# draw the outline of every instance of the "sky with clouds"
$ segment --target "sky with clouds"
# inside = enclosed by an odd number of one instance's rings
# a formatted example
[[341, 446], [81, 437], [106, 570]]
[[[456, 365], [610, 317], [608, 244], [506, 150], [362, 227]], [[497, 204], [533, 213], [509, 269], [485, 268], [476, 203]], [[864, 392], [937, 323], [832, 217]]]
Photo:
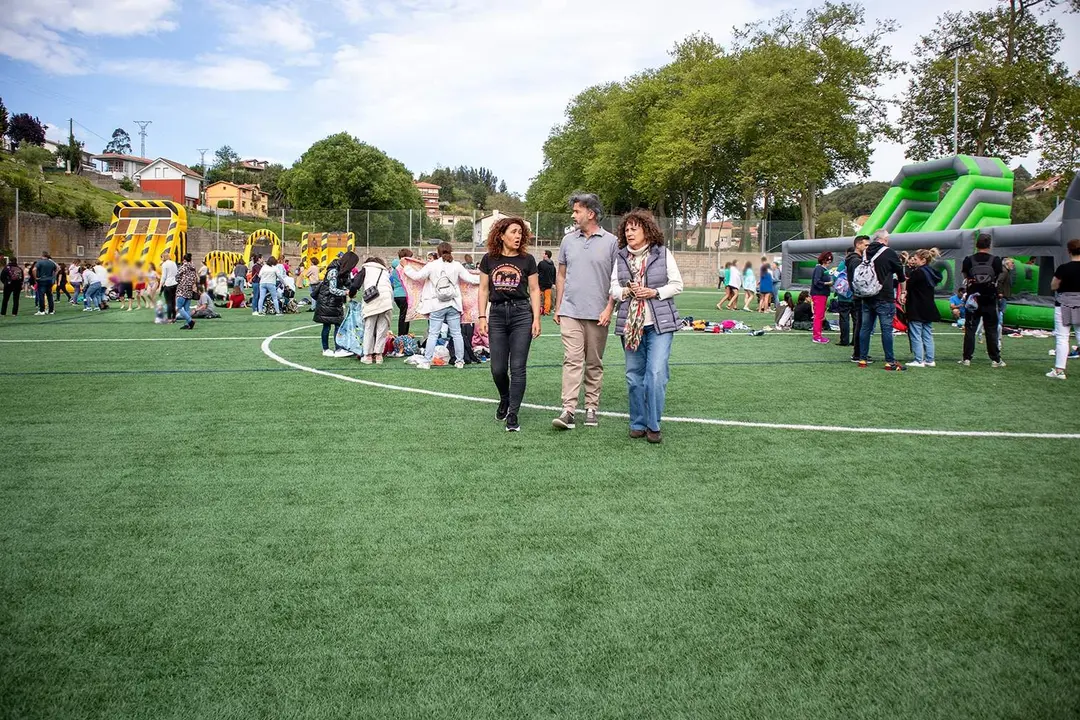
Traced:
[[[542, 164], [542, 144], [572, 97], [582, 89], [664, 64], [672, 44], [691, 33], [703, 31], [725, 44], [733, 26], [769, 18], [786, 9], [800, 10], [813, 3], [766, 0], [619, 0], [506, 2], [502, 0], [269, 0], [0, 0], [0, 96], [11, 112], [31, 112], [50, 125], [49, 138], [65, 138], [68, 117], [75, 118], [77, 137], [99, 152], [115, 127], [127, 129], [137, 154], [140, 143], [133, 120], [149, 120], [146, 153], [194, 165], [199, 159], [198, 149], [231, 145], [241, 155], [292, 164], [313, 141], [343, 130], [381, 148], [417, 174], [439, 165], [486, 166], [508, 181], [509, 188], [523, 193]], [[869, 18], [893, 18], [901, 25], [891, 42], [899, 59], [907, 59], [918, 36], [933, 32], [935, 19], [943, 11], [982, 8], [994, 0], [910, 0], [904, 3], [869, 0], [865, 4]], [[1080, 66], [1080, 16], [1054, 13], [1067, 35], [1060, 58], [1075, 72]], [[879, 143], [872, 162], [871, 177], [890, 180], [904, 162], [902, 147]], [[895, 96], [905, 88], [900, 79], [886, 89]], [[1033, 170], [1035, 157], [1024, 160]]]

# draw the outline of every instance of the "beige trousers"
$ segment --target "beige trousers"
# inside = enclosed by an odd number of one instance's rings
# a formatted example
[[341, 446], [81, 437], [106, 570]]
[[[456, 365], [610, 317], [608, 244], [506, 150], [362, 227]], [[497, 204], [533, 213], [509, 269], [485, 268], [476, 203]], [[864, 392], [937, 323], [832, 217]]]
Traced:
[[596, 320], [580, 320], [562, 316], [560, 328], [564, 351], [564, 357], [562, 379], [562, 407], [572, 412], [577, 409], [583, 373], [585, 385], [585, 409], [599, 409], [599, 405], [603, 374], [603, 355], [611, 326], [600, 326]]

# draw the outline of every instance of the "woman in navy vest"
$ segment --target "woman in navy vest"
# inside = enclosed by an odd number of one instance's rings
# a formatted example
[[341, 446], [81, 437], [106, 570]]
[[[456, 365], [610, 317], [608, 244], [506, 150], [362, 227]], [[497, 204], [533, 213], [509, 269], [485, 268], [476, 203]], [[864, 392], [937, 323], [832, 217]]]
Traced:
[[669, 372], [668, 364], [673, 336], [678, 329], [679, 317], [672, 297], [683, 291], [683, 281], [672, 253], [664, 248], [664, 237], [653, 216], [645, 210], [635, 210], [624, 217], [618, 229], [618, 251], [611, 279], [611, 296], [619, 304], [615, 333], [621, 337], [624, 348], [629, 397], [630, 438], [645, 438], [651, 443], [660, 443], [662, 439], [660, 423], [664, 405]]

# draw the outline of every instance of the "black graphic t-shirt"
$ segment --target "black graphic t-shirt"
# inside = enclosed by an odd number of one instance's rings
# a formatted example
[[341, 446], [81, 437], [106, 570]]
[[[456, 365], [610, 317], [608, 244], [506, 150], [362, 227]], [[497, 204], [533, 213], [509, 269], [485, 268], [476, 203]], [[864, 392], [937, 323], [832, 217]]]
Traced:
[[529, 288], [528, 277], [537, 274], [537, 264], [535, 258], [530, 254], [521, 256], [490, 258], [486, 253], [481, 260], [479, 267], [480, 272], [488, 275], [490, 300], [494, 303], [510, 300], [529, 298]]

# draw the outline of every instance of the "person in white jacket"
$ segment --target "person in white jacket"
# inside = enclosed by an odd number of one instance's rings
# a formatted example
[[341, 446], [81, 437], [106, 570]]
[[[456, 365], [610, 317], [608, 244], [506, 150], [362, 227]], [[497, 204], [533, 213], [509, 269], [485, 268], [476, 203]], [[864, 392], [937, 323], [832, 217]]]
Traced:
[[393, 290], [389, 276], [389, 270], [382, 259], [377, 257], [368, 257], [350, 285], [350, 299], [359, 291], [362, 298], [372, 287], [377, 288], [378, 292], [374, 299], [364, 300], [362, 311], [364, 322], [363, 354], [359, 357], [363, 364], [383, 364], [383, 350], [390, 323], [393, 305]]
[[[262, 304], [265, 305], [265, 298], [269, 296], [272, 300], [275, 314], [280, 315], [281, 311], [280, 298], [278, 284], [284, 282], [285, 273], [283, 268], [274, 256], [270, 256], [260, 270], [258, 279]], [[252, 315], [264, 316], [264, 307], [255, 307]]]
[[458, 282], [463, 281], [478, 286], [480, 282], [479, 275], [469, 271], [460, 263], [454, 260], [450, 243], [443, 242], [437, 248], [437, 258], [418, 269], [402, 265], [406, 275], [412, 279], [425, 281], [417, 313], [428, 316], [428, 332], [424, 359], [416, 365], [421, 369], [429, 369], [443, 321], [448, 325], [457, 360], [455, 366], [459, 369], [463, 369], [464, 345], [461, 329], [462, 297]]

